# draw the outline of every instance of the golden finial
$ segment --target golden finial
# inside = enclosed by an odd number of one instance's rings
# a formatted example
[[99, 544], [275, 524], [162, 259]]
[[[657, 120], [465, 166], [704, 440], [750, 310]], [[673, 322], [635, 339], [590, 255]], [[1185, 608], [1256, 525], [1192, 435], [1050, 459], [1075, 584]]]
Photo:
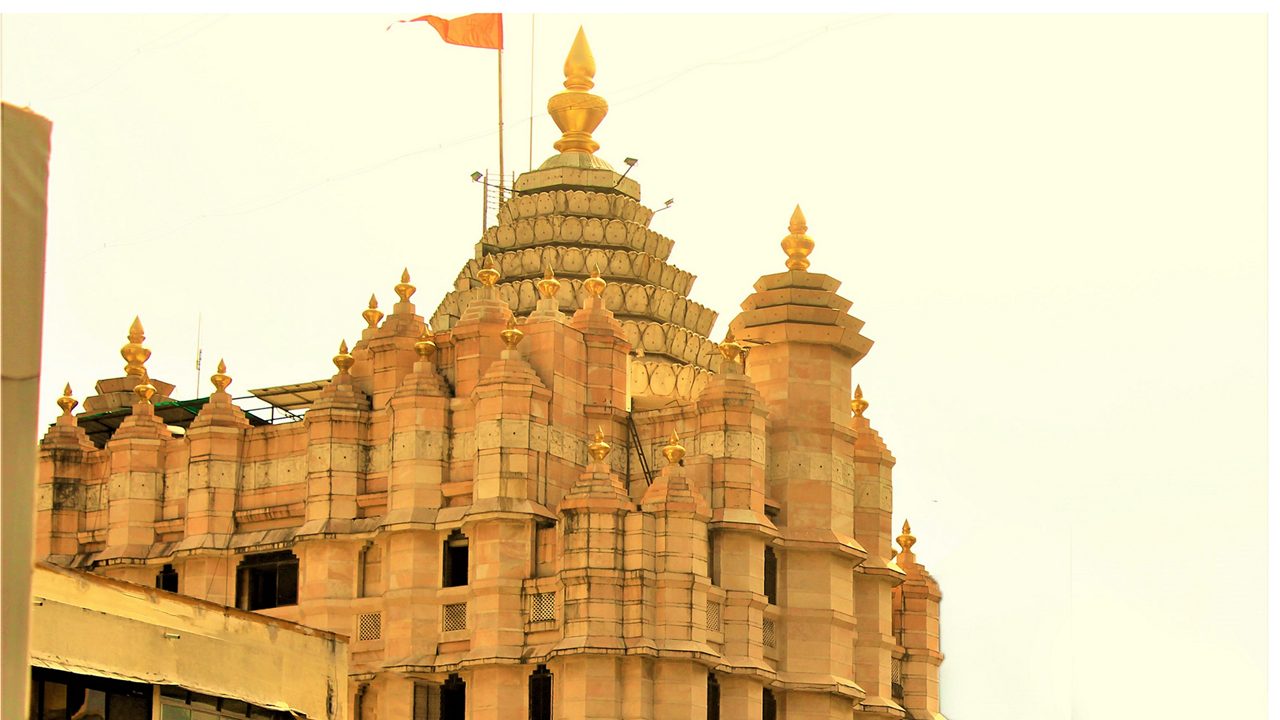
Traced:
[[342, 341], [337, 355], [332, 358], [333, 363], [337, 367], [340, 374], [346, 374], [354, 364], [354, 358], [350, 353], [344, 338]]
[[437, 346], [434, 340], [434, 334], [430, 329], [430, 327], [424, 324], [424, 329], [419, 339], [414, 344], [415, 350], [420, 358], [425, 361], [430, 362], [433, 358], [437, 350]]
[[147, 403], [151, 403], [153, 398], [158, 390], [149, 382], [149, 378], [144, 369], [139, 384], [134, 387], [134, 393], [138, 396], [140, 400]]
[[562, 152], [578, 152], [593, 153], [600, 147], [591, 134], [603, 120], [608, 111], [608, 105], [604, 98], [587, 92], [594, 86], [593, 78], [596, 71], [595, 61], [584, 32], [580, 27], [564, 64], [565, 90], [554, 95], [548, 100], [547, 109], [563, 135], [554, 144], [555, 149]]
[[139, 318], [136, 315], [129, 329], [128, 338], [129, 342], [123, 346], [120, 351], [122, 358], [126, 360], [125, 370], [126, 376], [142, 376], [146, 374], [144, 365], [151, 354], [150, 350], [141, 345], [145, 339], [144, 330]]
[[912, 547], [916, 541], [915, 536], [911, 534], [911, 529], [908, 521], [904, 520], [902, 532], [896, 539], [902, 549], [902, 553], [910, 553]]
[[862, 417], [864, 412], [869, 406], [869, 402], [863, 399], [863, 394], [859, 383], [855, 388], [853, 399], [851, 403], [852, 410], [857, 417]]
[[604, 462], [605, 458], [611, 453], [611, 445], [605, 441], [602, 427], [598, 426], [591, 443], [588, 446], [588, 450], [592, 458], [597, 462]]
[[736, 342], [732, 331], [728, 331], [723, 342], [718, 346], [721, 353], [727, 362], [732, 363], [738, 362], [741, 356], [742, 350], [742, 346]]
[[380, 320], [384, 317], [384, 313], [378, 310], [378, 303], [376, 298], [376, 294], [370, 296], [368, 308], [361, 314], [368, 324], [368, 328], [373, 329], [377, 327]]
[[477, 276], [484, 287], [493, 287], [501, 277], [501, 273], [497, 268], [492, 255], [486, 256], [483, 267], [478, 271]]
[[591, 275], [583, 284], [588, 293], [593, 297], [600, 297], [608, 283], [601, 277], [599, 265], [596, 264]]
[[225, 392], [226, 388], [231, 384], [232, 378], [226, 375], [226, 366], [224, 360], [220, 358], [217, 368], [216, 373], [210, 377], [210, 380], [218, 392]]
[[550, 299], [557, 296], [560, 286], [560, 282], [555, 278], [552, 266], [548, 264], [545, 270], [543, 278], [537, 282], [537, 286], [541, 297], [545, 299]]
[[413, 294], [416, 292], [416, 287], [410, 283], [410, 276], [407, 267], [403, 269], [400, 281], [394, 288], [395, 293], [397, 294], [401, 303], [408, 303]]
[[808, 228], [806, 220], [799, 205], [797, 205], [791, 217], [789, 226], [790, 234], [782, 240], [781, 246], [788, 256], [786, 267], [792, 270], [805, 270], [811, 265], [807, 258], [814, 248], [814, 242], [806, 233]]
[[71, 386], [67, 383], [64, 388], [63, 395], [57, 400], [57, 404], [62, 410], [64, 415], [70, 415], [72, 411], [79, 403], [72, 396]]
[[523, 331], [519, 330], [516, 325], [516, 321], [514, 315], [508, 319], [505, 329], [501, 333], [502, 340], [509, 350], [515, 350], [517, 346], [521, 341], [524, 335]]
[[662, 449], [663, 454], [670, 464], [681, 464], [686, 451], [685, 447], [680, 444], [680, 439], [677, 432], [674, 429], [666, 444]]

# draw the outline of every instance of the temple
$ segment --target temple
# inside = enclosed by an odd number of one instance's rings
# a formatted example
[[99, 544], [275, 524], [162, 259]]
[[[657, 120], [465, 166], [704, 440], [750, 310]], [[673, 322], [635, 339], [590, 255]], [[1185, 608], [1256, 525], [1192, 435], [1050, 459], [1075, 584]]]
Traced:
[[721, 343], [707, 338], [717, 314], [688, 298], [695, 277], [667, 262], [673, 241], [653, 231], [637, 184], [599, 157], [592, 135], [609, 108], [593, 89], [595, 61], [580, 29], [566, 61], [564, 88], [547, 105], [562, 135], [542, 166], [520, 176], [454, 284], [428, 318], [413, 301], [416, 290], [406, 269], [388, 314], [371, 298], [358, 339], [338, 345], [332, 378], [252, 391], [274, 408], [271, 418], [244, 411], [229, 394], [231, 364], [219, 363], [208, 398], [173, 400], [173, 385], [148, 376], [144, 325], [135, 318], [122, 351], [125, 376], [100, 380], [80, 415], [70, 386], [57, 401], [63, 412], [41, 441], [36, 543], [38, 559], [350, 636], [346, 707], [354, 720], [745, 719], [905, 718], [939, 720], [939, 586], [917, 560], [907, 525], [893, 548], [892, 454], [873, 426], [851, 370], [872, 347], [835, 278], [810, 268], [814, 242], [799, 206], [782, 241], [786, 266], [757, 280]]

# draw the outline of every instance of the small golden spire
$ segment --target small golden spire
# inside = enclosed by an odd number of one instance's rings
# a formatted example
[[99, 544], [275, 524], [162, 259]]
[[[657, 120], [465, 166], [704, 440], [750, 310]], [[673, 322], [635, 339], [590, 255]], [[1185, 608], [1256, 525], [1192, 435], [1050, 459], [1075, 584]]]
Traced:
[[150, 383], [149, 378], [144, 369], [139, 384], [134, 387], [134, 393], [138, 396], [140, 400], [147, 403], [151, 403], [153, 398], [158, 390]]
[[373, 329], [377, 328], [379, 322], [384, 317], [384, 313], [378, 310], [378, 303], [376, 298], [376, 294], [370, 296], [368, 308], [361, 314], [368, 324], [368, 328]]
[[225, 392], [226, 388], [231, 384], [232, 378], [226, 374], [226, 366], [224, 360], [220, 358], [217, 368], [216, 373], [211, 376], [210, 380], [218, 392]]
[[595, 61], [585, 35], [584, 30], [580, 27], [564, 64], [565, 90], [553, 95], [548, 101], [547, 108], [554, 121], [563, 134], [554, 144], [555, 149], [562, 152], [575, 152], [594, 153], [600, 146], [590, 135], [600, 124], [608, 112], [608, 104], [603, 97], [586, 92], [595, 86], [593, 79], [596, 72]]
[[332, 358], [333, 363], [337, 367], [340, 374], [346, 374], [354, 364], [354, 358], [350, 353], [344, 338], [342, 341], [337, 355]]
[[407, 267], [403, 269], [400, 282], [393, 288], [401, 303], [408, 303], [413, 294], [416, 292], [416, 287], [410, 283], [410, 276]]
[[724, 341], [718, 346], [721, 353], [727, 362], [732, 363], [738, 363], [742, 353], [742, 346], [736, 342], [731, 330], [726, 333]]
[[904, 520], [902, 532], [896, 539], [902, 549], [902, 553], [910, 553], [912, 547], [916, 541], [915, 536], [911, 534], [911, 529], [908, 521]]
[[509, 350], [515, 350], [518, 345], [522, 340], [524, 335], [523, 331], [519, 330], [516, 325], [516, 318], [513, 316], [508, 319], [505, 329], [501, 333], [502, 340]]
[[145, 338], [143, 327], [138, 316], [135, 316], [128, 332], [128, 343], [121, 347], [120, 353], [126, 364], [124, 369], [127, 376], [144, 376], [146, 373], [144, 365], [151, 354], [150, 350], [141, 345]]
[[429, 326], [424, 324], [424, 328], [420, 337], [414, 344], [415, 351], [422, 360], [427, 362], [431, 362], [438, 348], [434, 340], [434, 335]]
[[501, 279], [501, 273], [497, 268], [492, 255], [487, 255], [481, 269], [477, 272], [477, 276], [484, 287], [491, 288]]
[[863, 399], [863, 394], [859, 383], [855, 388], [853, 399], [850, 403], [855, 416], [862, 417], [865, 411], [869, 406], [869, 402]]
[[62, 410], [64, 415], [71, 415], [72, 411], [79, 403], [72, 396], [72, 389], [68, 382], [64, 388], [63, 395], [57, 400], [57, 404]]
[[560, 287], [560, 283], [555, 277], [552, 266], [548, 264], [545, 270], [543, 278], [537, 282], [537, 287], [542, 298], [547, 299], [555, 298], [558, 293]]
[[662, 453], [670, 464], [681, 464], [686, 451], [685, 447], [680, 444], [680, 439], [677, 432], [674, 429], [666, 444], [662, 449]]
[[799, 205], [797, 205], [791, 217], [789, 226], [790, 234], [782, 240], [781, 246], [788, 256], [786, 267], [791, 270], [805, 270], [811, 265], [807, 258], [814, 248], [814, 243], [811, 237], [806, 234], [808, 228], [806, 220]]
[[593, 297], [600, 297], [608, 283], [601, 277], [599, 265], [596, 264], [591, 275], [583, 284], [588, 293]]
[[588, 446], [588, 450], [592, 458], [597, 462], [604, 462], [606, 458], [611, 452], [611, 445], [605, 441], [602, 427], [598, 426], [590, 444]]

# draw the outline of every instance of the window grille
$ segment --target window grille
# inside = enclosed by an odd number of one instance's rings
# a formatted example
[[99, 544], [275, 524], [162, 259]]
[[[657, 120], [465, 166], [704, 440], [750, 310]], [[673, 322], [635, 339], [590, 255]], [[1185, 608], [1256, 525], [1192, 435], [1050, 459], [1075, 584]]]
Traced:
[[708, 602], [706, 609], [706, 622], [705, 626], [707, 631], [721, 632], [721, 619], [722, 607], [720, 603], [712, 602]]
[[763, 644], [767, 647], [776, 648], [776, 626], [774, 620], [767, 618], [763, 620]]
[[382, 613], [378, 612], [372, 613], [363, 613], [358, 615], [357, 630], [357, 639], [360, 641], [366, 641], [377, 640], [381, 638]]
[[552, 622], [556, 620], [556, 593], [553, 591], [538, 593], [532, 595], [530, 613], [530, 622], [536, 623], [541, 622]]
[[447, 604], [443, 606], [443, 630], [447, 632], [467, 629], [467, 603], [461, 603]]
[[902, 681], [902, 660], [898, 658], [893, 658], [891, 666], [891, 686], [894, 699], [899, 700], [904, 697]]

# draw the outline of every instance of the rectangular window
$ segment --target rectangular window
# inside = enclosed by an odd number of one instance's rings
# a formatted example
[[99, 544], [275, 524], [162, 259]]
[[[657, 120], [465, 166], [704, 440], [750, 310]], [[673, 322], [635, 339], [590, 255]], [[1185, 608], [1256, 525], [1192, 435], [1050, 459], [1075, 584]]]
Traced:
[[535, 577], [549, 577], [555, 574], [556, 564], [556, 548], [557, 542], [556, 529], [554, 525], [538, 526], [535, 535]]
[[297, 604], [298, 560], [290, 550], [246, 556], [241, 562], [237, 572], [237, 607], [244, 610], [256, 610]]
[[777, 720], [777, 712], [776, 701], [771, 690], [766, 688], [762, 692], [762, 720]]
[[443, 550], [443, 570], [442, 587], [448, 587], [463, 586], [468, 584], [469, 563], [468, 540], [461, 532], [454, 530], [446, 540]]
[[379, 544], [371, 544], [364, 549], [362, 553], [360, 573], [360, 597], [376, 597], [383, 594], [382, 550]]
[[710, 583], [715, 586], [720, 586], [720, 571], [718, 553], [717, 533], [711, 530], [708, 534], [708, 574], [710, 579]]
[[714, 673], [708, 673], [707, 680], [707, 720], [720, 720], [720, 686]]
[[765, 546], [764, 555], [764, 592], [769, 603], [775, 605], [777, 604], [777, 578], [778, 570], [777, 557], [772, 547]]

